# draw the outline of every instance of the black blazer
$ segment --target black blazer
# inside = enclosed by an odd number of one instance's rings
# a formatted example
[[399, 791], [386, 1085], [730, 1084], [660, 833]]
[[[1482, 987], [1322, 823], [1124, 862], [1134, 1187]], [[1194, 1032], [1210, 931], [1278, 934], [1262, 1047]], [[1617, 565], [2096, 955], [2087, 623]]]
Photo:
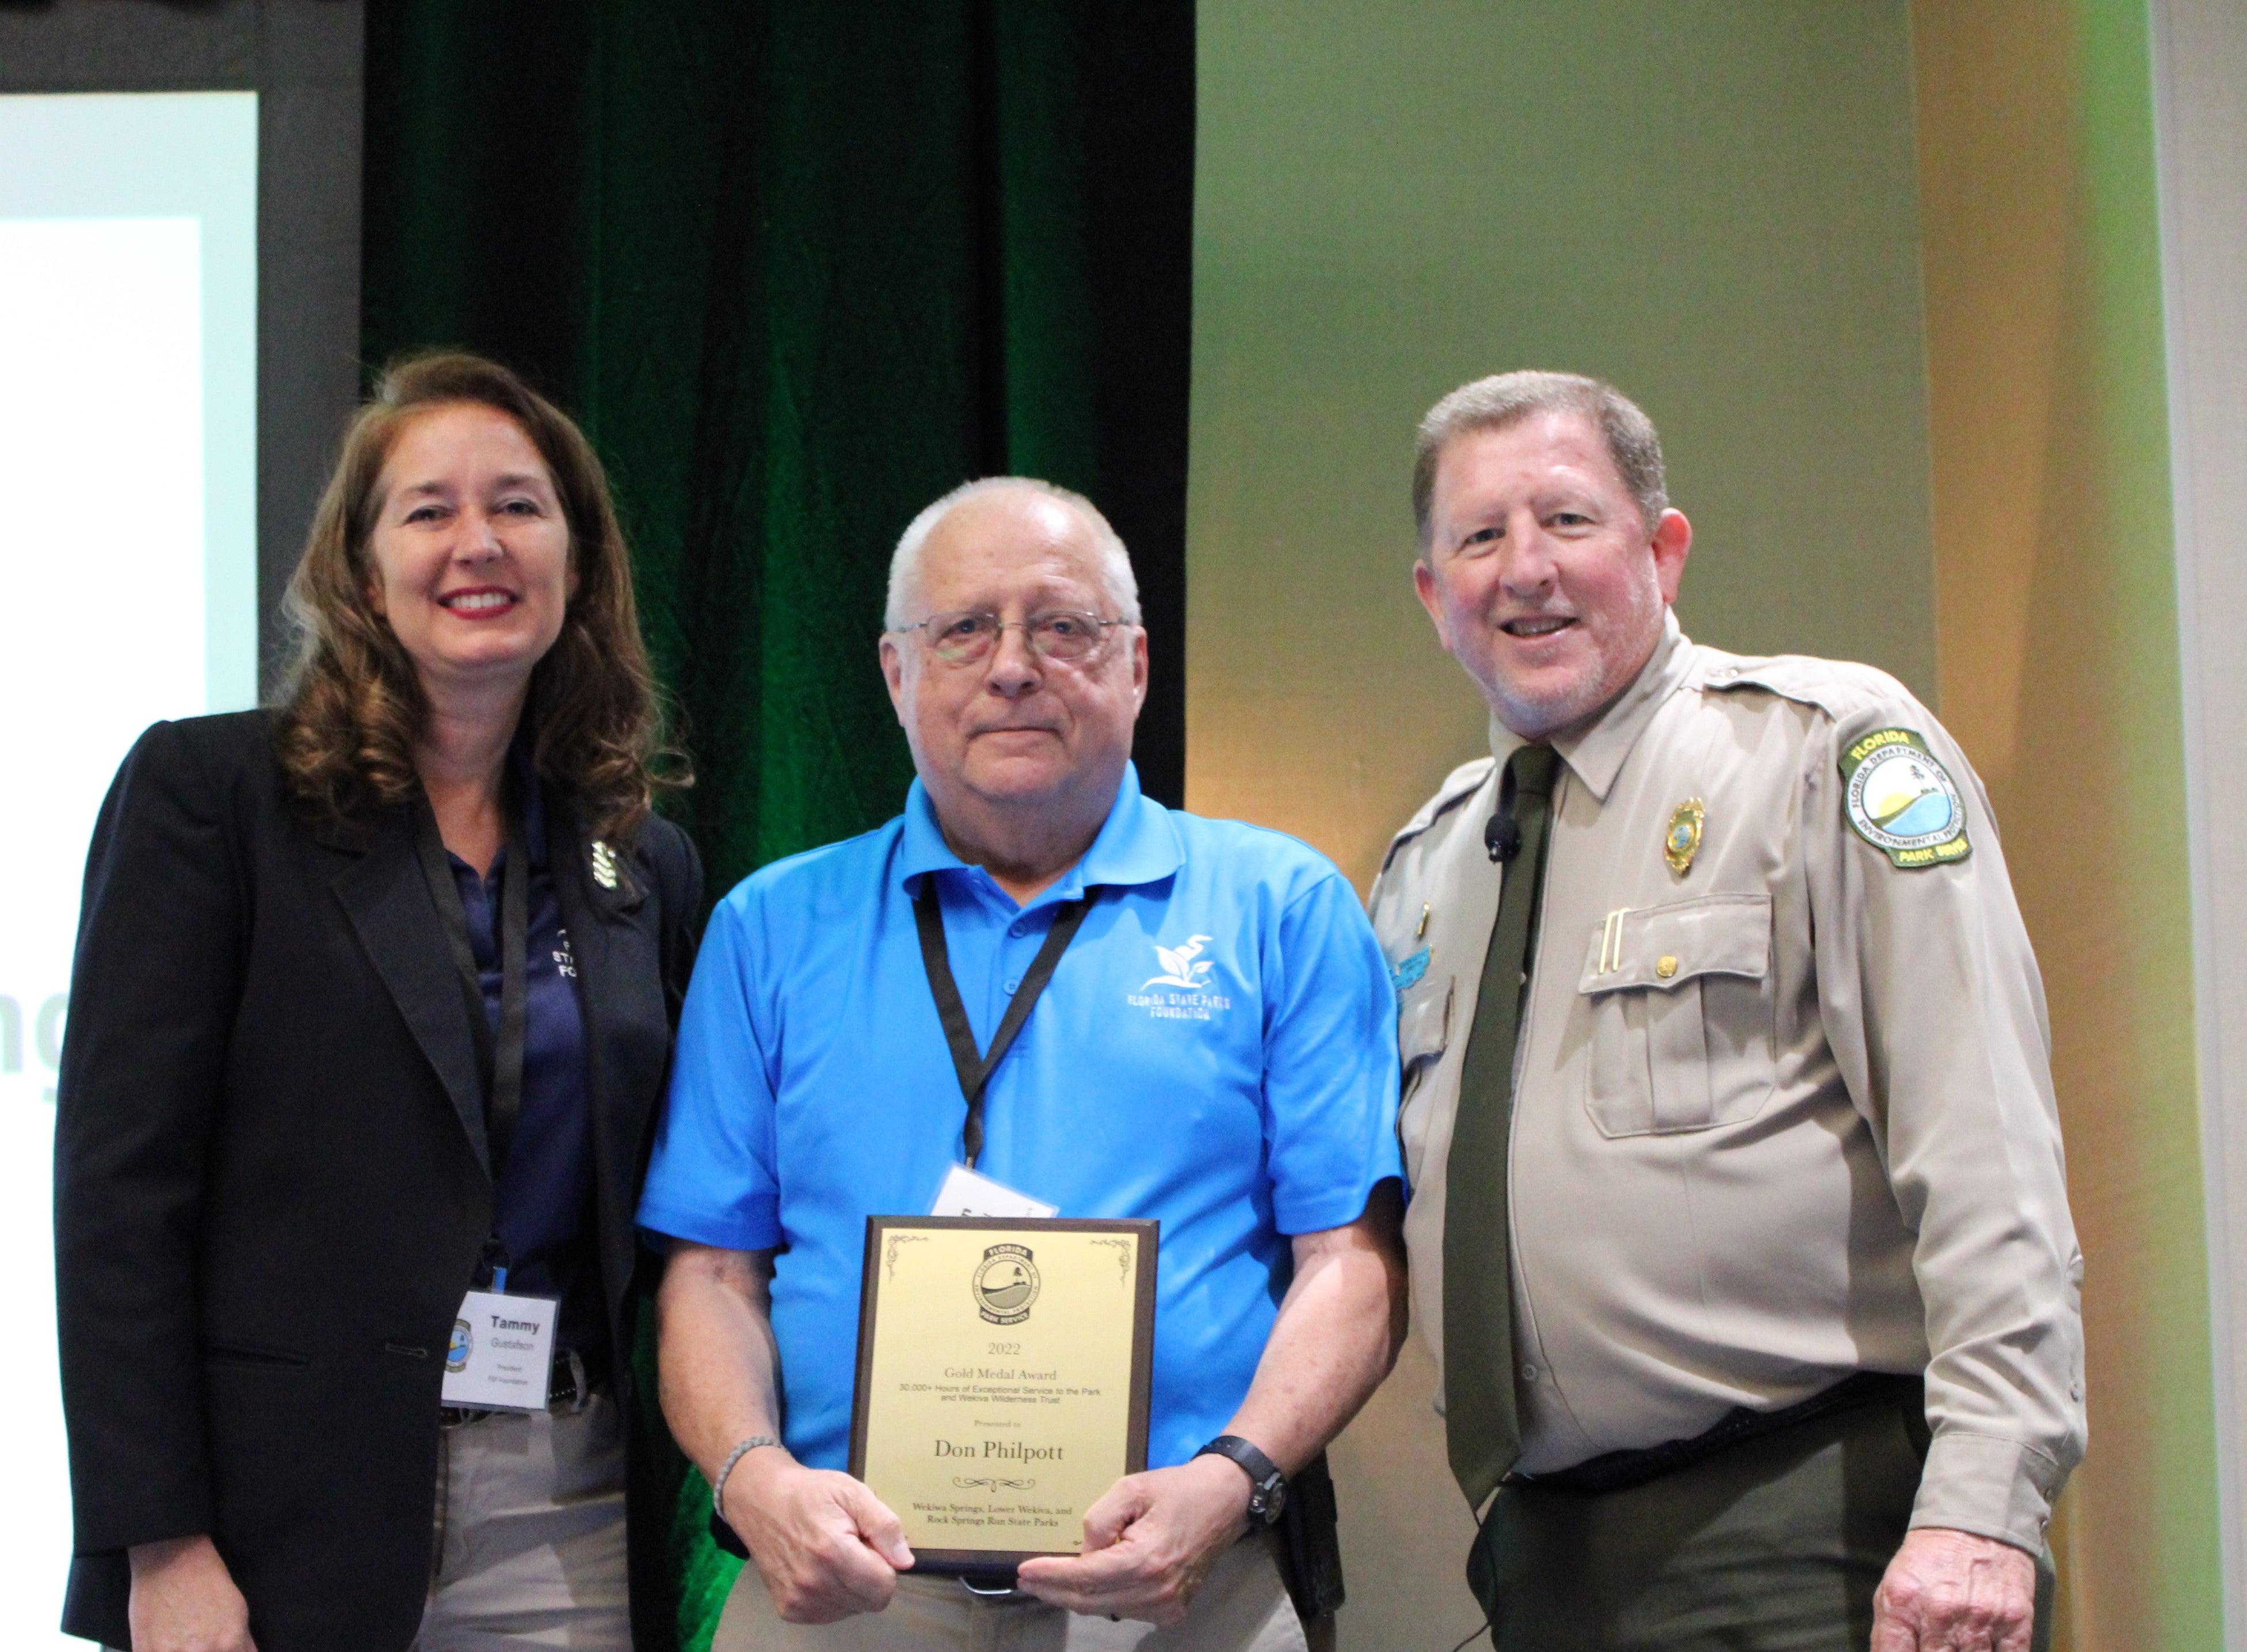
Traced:
[[[389, 810], [359, 834], [314, 833], [285, 804], [266, 712], [155, 725], [127, 755], [99, 817], [89, 857], [58, 1100], [55, 1204], [60, 1352], [76, 1521], [65, 1630], [126, 1647], [127, 1546], [209, 1531], [250, 1604], [250, 1629], [263, 1652], [401, 1652], [415, 1636], [429, 1579], [442, 1369], [450, 1328], [493, 1217], [475, 1055], [446, 938], [418, 864], [407, 811]], [[550, 862], [575, 957], [588, 1047], [600, 1269], [617, 1361], [611, 1379], [628, 1411], [638, 1257], [632, 1217], [693, 947], [701, 871], [688, 838], [658, 818], [617, 853], [617, 888], [600, 887], [573, 810], [549, 792]]]

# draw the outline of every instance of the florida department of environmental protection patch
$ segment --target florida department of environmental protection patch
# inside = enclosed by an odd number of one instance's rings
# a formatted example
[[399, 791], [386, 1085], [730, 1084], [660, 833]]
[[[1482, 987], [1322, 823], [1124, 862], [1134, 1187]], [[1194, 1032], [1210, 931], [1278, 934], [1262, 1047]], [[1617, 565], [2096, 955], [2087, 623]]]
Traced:
[[1868, 843], [1883, 851], [1898, 869], [1919, 869], [1964, 860], [1970, 853], [1962, 795], [1949, 774], [1916, 732], [1888, 727], [1863, 736], [1847, 747], [1839, 764], [1845, 783], [1844, 812], [1852, 829]]

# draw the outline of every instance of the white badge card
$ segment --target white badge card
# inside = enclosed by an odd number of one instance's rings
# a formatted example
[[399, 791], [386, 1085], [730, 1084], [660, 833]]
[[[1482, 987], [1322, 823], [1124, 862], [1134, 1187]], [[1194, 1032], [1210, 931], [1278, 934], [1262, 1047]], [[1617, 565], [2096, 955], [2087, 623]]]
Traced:
[[953, 1163], [929, 1213], [933, 1216], [1044, 1219], [1056, 1216], [1058, 1207], [1015, 1191], [960, 1164]]
[[535, 1411], [547, 1409], [558, 1299], [470, 1290], [465, 1295], [448, 1346], [441, 1396], [444, 1404], [467, 1409]]

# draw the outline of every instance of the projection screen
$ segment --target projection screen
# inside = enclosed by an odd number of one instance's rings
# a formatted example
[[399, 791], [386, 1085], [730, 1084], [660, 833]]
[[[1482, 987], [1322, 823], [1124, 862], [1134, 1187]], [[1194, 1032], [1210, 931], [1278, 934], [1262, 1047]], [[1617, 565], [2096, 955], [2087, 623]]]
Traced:
[[256, 311], [257, 94], [248, 92], [0, 95], [0, 1288], [18, 1342], [0, 1367], [0, 1414], [10, 1418], [9, 1495], [0, 1500], [0, 1647], [84, 1647], [56, 1628], [70, 1544], [69, 1501], [54, 1352], [50, 1171], [56, 1080], [85, 849], [107, 782], [134, 738], [153, 720], [250, 707], [257, 697]]

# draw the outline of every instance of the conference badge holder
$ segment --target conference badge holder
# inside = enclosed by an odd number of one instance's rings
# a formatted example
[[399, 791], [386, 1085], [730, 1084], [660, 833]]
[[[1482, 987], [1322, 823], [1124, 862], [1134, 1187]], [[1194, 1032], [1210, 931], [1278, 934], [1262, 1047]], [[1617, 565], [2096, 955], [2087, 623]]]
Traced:
[[449, 1340], [441, 1392], [442, 1403], [450, 1407], [480, 1410], [543, 1411], [548, 1407], [558, 1298], [504, 1294], [504, 1270], [501, 1271], [494, 1291], [468, 1291]]

